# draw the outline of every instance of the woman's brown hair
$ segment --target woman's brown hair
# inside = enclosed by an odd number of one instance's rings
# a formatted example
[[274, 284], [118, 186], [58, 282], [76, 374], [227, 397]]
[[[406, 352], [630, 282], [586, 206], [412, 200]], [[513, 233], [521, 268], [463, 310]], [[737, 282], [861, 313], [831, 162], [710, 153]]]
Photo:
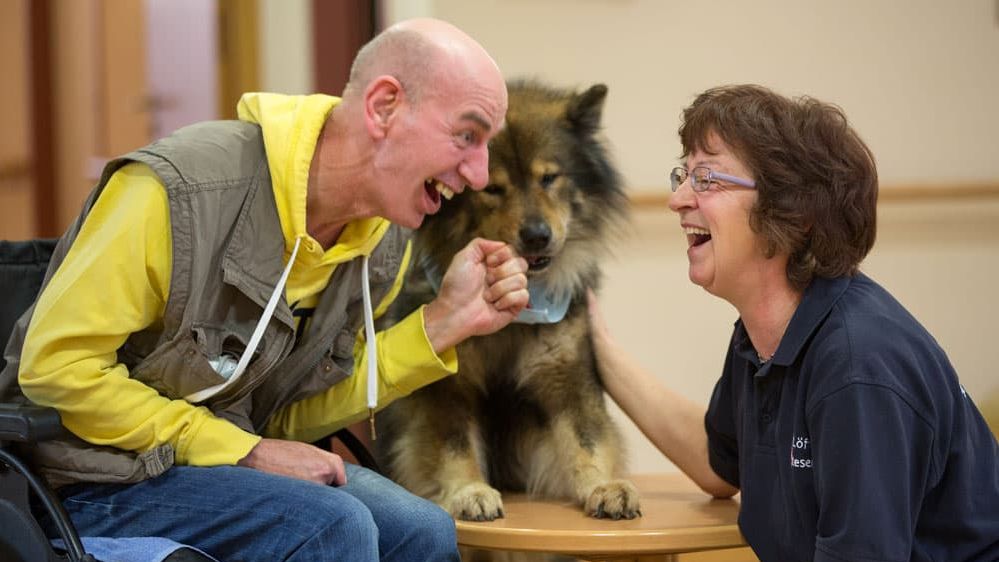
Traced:
[[685, 158], [696, 150], [705, 151], [709, 134], [715, 132], [750, 169], [755, 179], [759, 197], [750, 214], [750, 227], [764, 239], [768, 256], [786, 252], [790, 257], [787, 269], [788, 279], [795, 288], [803, 290], [815, 276], [834, 277], [854, 274], [874, 243], [876, 232], [877, 172], [873, 154], [849, 124], [840, 107], [808, 97], [790, 99], [758, 85], [733, 85], [713, 88], [701, 93], [684, 112], [679, 132]]

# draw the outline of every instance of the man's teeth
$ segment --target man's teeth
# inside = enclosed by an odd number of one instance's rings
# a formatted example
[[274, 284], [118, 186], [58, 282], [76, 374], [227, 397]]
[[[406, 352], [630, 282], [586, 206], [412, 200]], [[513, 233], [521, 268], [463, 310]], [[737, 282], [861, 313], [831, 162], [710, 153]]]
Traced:
[[711, 233], [707, 230], [702, 228], [696, 227], [684, 227], [684, 233], [688, 235], [708, 235]]
[[434, 187], [445, 199], [450, 200], [454, 195], [454, 191], [447, 186], [442, 182], [438, 180], [428, 180], [430, 181], [434, 181]]

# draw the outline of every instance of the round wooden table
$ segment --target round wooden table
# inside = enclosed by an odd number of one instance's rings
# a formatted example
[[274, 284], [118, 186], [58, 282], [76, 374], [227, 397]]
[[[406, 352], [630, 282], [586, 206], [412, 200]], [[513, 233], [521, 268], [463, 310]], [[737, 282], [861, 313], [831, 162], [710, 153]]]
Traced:
[[458, 543], [463, 546], [491, 550], [508, 550], [564, 554], [590, 560], [651, 560], [674, 561], [677, 554], [746, 546], [737, 526], [738, 500], [713, 500], [681, 473], [664, 473], [651, 475], [633, 475], [630, 479], [640, 490], [642, 516], [632, 520], [618, 520], [596, 519], [585, 515], [580, 507], [568, 502], [530, 500], [523, 494], [506, 494], [503, 498], [505, 517], [491, 522], [457, 521]]

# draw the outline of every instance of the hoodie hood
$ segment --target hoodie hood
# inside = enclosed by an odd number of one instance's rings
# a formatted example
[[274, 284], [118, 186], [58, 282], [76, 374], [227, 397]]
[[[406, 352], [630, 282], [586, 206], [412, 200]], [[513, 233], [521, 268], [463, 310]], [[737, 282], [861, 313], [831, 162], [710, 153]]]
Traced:
[[306, 235], [306, 191], [310, 166], [321, 130], [332, 109], [340, 102], [339, 98], [320, 94], [304, 96], [295, 96], [267, 93], [247, 93], [242, 96], [237, 107], [237, 113], [240, 120], [256, 124], [261, 126], [275, 197], [285, 239], [293, 244], [296, 237]]
[[322, 94], [302, 95], [287, 95], [271, 93], [245, 93], [240, 100], [236, 109], [240, 120], [260, 125], [262, 132], [277, 208], [285, 241], [286, 255], [290, 255], [297, 238], [303, 238], [296, 265], [289, 280], [289, 302], [294, 302], [299, 287], [306, 293], [315, 293], [318, 284], [324, 285], [332, 266], [362, 255], [369, 256], [389, 227], [388, 221], [378, 217], [355, 221], [347, 225], [334, 246], [326, 251], [306, 232], [306, 206], [309, 171], [320, 134], [333, 108], [340, 103], [340, 98]]

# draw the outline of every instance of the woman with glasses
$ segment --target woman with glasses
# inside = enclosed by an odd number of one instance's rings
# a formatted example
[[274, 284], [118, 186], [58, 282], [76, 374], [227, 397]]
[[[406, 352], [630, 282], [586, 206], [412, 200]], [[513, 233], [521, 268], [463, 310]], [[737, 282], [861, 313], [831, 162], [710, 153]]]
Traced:
[[875, 241], [878, 180], [874, 158], [838, 107], [810, 98], [789, 99], [757, 85], [718, 87], [700, 94], [685, 111], [679, 132], [685, 164], [671, 171], [671, 206], [688, 241], [689, 280], [732, 304], [739, 313], [724, 364], [707, 410], [664, 388], [657, 378], [628, 358], [612, 338], [591, 293], [590, 302], [596, 356], [607, 391], [663, 453], [709, 494], [725, 498], [741, 492], [740, 528], [761, 561], [999, 561], [999, 446], [936, 341], [888, 292], [857, 269]]

